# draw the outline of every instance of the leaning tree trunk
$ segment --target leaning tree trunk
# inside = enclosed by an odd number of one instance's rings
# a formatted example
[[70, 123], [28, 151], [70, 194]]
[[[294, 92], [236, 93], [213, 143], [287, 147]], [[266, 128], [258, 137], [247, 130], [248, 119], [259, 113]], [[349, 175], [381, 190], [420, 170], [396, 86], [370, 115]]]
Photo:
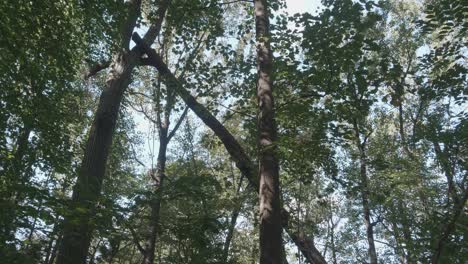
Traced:
[[[140, 14], [141, 0], [130, 0], [126, 3], [128, 7], [127, 21], [121, 27], [121, 49], [114, 57], [113, 61], [110, 65], [111, 69], [107, 79], [105, 88], [102, 93], [86, 145], [84, 156], [76, 183], [73, 190], [72, 200], [70, 206], [70, 214], [65, 216], [62, 242], [58, 253], [57, 264], [85, 264], [93, 228], [93, 218], [96, 204], [99, 198], [113, 135], [123, 95], [130, 82], [131, 73], [139, 61], [142, 53], [138, 48], [128, 49], [130, 39]], [[169, 4], [169, 0], [161, 0], [156, 20], [149, 28], [144, 38], [143, 42], [150, 45], [159, 34], [165, 14]]]
[[[242, 174], [248, 179], [250, 184], [258, 192], [259, 183], [255, 169], [252, 161], [243, 148], [236, 139], [216, 117], [205, 107], [201, 104], [183, 87], [181, 83], [169, 69], [160, 56], [144, 42], [142, 38], [135, 32], [132, 38], [136, 43], [148, 57], [143, 60], [145, 64], [155, 67], [161, 75], [165, 77], [167, 82], [176, 92], [193, 112], [201, 119], [203, 123], [209, 127], [220, 140]], [[312, 239], [305, 237], [300, 237], [293, 233], [292, 228], [288, 226], [287, 221], [283, 221], [282, 226], [292, 239], [295, 244], [303, 254], [308, 262], [314, 264], [325, 264], [326, 262], [324, 258], [317, 249], [314, 244]], [[288, 211], [282, 208], [284, 219], [287, 219], [289, 215]]]
[[93, 228], [93, 221], [95, 213], [95, 206], [100, 195], [103, 180], [108, 156], [123, 94], [129, 83], [131, 72], [135, 64], [135, 57], [125, 52], [121, 52], [116, 56], [111, 66], [111, 72], [104, 89], [100, 97], [99, 105], [90, 131], [77, 181], [74, 187], [72, 199], [70, 206], [70, 214], [65, 217], [62, 243], [59, 252], [57, 260], [57, 264], [80, 264], [85, 263], [91, 239], [91, 235]]

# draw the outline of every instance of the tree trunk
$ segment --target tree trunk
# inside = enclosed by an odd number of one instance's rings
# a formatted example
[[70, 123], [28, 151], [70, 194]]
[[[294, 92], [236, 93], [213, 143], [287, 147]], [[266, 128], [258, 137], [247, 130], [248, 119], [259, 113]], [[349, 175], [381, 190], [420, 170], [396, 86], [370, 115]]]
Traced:
[[237, 224], [237, 219], [239, 215], [240, 209], [240, 205], [239, 207], [234, 209], [234, 211], [233, 211], [230, 219], [230, 223], [223, 248], [222, 261], [222, 263], [228, 263], [228, 259], [230, 246], [233, 236], [235, 228], [236, 222]]
[[[56, 225], [55, 223], [52, 232], [49, 234], [50, 238], [48, 245], [45, 251], [46, 253], [46, 255], [43, 263], [46, 264], [50, 263], [49, 262], [49, 259], [51, 259], [54, 249], [55, 248], [58, 241], [58, 236], [57, 239], [55, 237], [57, 233], [59, 228], [57, 223], [58, 219], [56, 219]], [[55, 241], [55, 245], [54, 244]]]
[[442, 231], [439, 237], [434, 244], [435, 245], [431, 259], [431, 263], [436, 264], [441, 263], [440, 261], [442, 253], [450, 239], [450, 235], [453, 233], [456, 228], [456, 223], [458, 219], [462, 214], [464, 210], [465, 205], [468, 199], [468, 190], [465, 190], [460, 202], [456, 204], [454, 204], [452, 216], [446, 218], [447, 221], [442, 223]]
[[259, 135], [258, 141], [259, 147], [259, 170], [260, 184], [259, 189], [260, 205], [260, 264], [280, 264], [283, 260], [282, 252], [283, 254], [280, 201], [279, 180], [279, 170], [278, 159], [276, 155], [276, 150], [277, 130], [275, 121], [272, 72], [272, 60], [273, 58], [270, 46], [269, 19], [267, 0], [254, 0], [256, 28], [257, 62], [258, 77], [257, 88], [257, 97], [259, 110], [257, 127]]
[[362, 204], [364, 220], [366, 228], [366, 232], [368, 243], [368, 252], [371, 264], [377, 264], [377, 255], [375, 247], [373, 227], [374, 224], [372, 223], [370, 218], [371, 214], [369, 204], [369, 192], [367, 172], [366, 142], [366, 138], [362, 143], [360, 137], [361, 133], [356, 120], [354, 120], [354, 128], [356, 143], [359, 151], [360, 173], [360, 184]]
[[54, 262], [56, 258], [59, 246], [61, 245], [62, 237], [62, 235], [59, 235], [55, 244], [53, 248], [49, 259], [48, 264], [54, 264]]
[[159, 144], [160, 144], [159, 149], [157, 161], [156, 174], [156, 178], [157, 184], [155, 192], [156, 196], [151, 203], [150, 230], [151, 228], [150, 235], [147, 239], [145, 253], [143, 261], [144, 264], [153, 264], [154, 262], [157, 234], [158, 234], [160, 214], [160, 208], [163, 192], [163, 187], [165, 175], [166, 158], [166, 154], [168, 142], [167, 134], [167, 126], [163, 125], [160, 131]]
[[[243, 202], [239, 200], [235, 206], [231, 216], [229, 228], [223, 248], [222, 263], [228, 263], [228, 259], [229, 251], [234, 232], [237, 221]], [[237, 187], [236, 194], [236, 199], [240, 199], [240, 191], [242, 184], [243, 176], [241, 176], [241, 178]], [[232, 164], [231, 167], [232, 169]]]
[[[121, 49], [114, 57], [104, 90], [103, 90], [89, 135], [77, 181], [74, 187], [72, 199], [70, 206], [70, 214], [65, 217], [62, 243], [58, 255], [57, 264], [85, 264], [93, 228], [93, 218], [96, 204], [99, 198], [107, 161], [114, 131], [123, 95], [130, 82], [131, 72], [140, 60], [141, 52], [139, 48], [133, 48], [130, 52], [128, 48], [131, 36], [140, 15], [141, 0], [130, 0], [126, 3], [128, 7], [127, 19], [122, 25], [121, 32]], [[143, 41], [147, 45], [152, 43], [161, 30], [163, 20], [169, 5], [169, 0], [162, 0], [158, 9], [156, 21], [148, 29]]]
[[[148, 57], [146, 63], [156, 68], [160, 74], [164, 76], [182, 99], [191, 110], [211, 129], [224, 145], [229, 154], [236, 164], [236, 166], [240, 171], [249, 181], [256, 191], [259, 191], [259, 181], [252, 161], [243, 148], [231, 133], [201, 104], [185, 89], [156, 52], [143, 42], [140, 36], [134, 32], [133, 39]], [[313, 241], [309, 238], [305, 238], [297, 239], [298, 236], [294, 234], [292, 230], [288, 226], [286, 222], [281, 225], [293, 239], [294, 242], [304, 255], [308, 262], [314, 264], [322, 264], [326, 263], [324, 258], [315, 247]], [[289, 214], [287, 210], [282, 209], [284, 217], [282, 218], [287, 218]]]
[[95, 206], [100, 195], [103, 180], [108, 156], [123, 94], [129, 83], [131, 72], [135, 65], [135, 56], [126, 52], [121, 52], [116, 55], [112, 64], [111, 72], [104, 89], [101, 95], [97, 111], [90, 131], [77, 181], [74, 187], [72, 199], [69, 209], [71, 213], [65, 217], [62, 244], [59, 251], [57, 262], [59, 264], [81, 264], [86, 262], [86, 258], [91, 239], [91, 235], [93, 228], [93, 217], [95, 214]]

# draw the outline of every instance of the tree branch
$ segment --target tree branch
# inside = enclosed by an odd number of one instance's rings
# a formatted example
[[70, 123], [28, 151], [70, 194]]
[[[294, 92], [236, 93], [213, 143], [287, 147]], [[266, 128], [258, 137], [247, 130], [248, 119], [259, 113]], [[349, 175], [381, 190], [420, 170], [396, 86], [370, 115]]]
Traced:
[[[185, 89], [156, 52], [143, 42], [140, 36], [135, 32], [132, 38], [140, 49], [147, 55], [151, 63], [166, 80], [168, 88], [174, 89], [187, 105], [215, 134], [219, 138], [240, 171], [246, 177], [257, 192], [259, 191], [259, 183], [257, 173], [254, 164], [243, 148], [231, 133], [201, 104]], [[315, 247], [312, 240], [308, 238], [304, 238], [298, 239], [299, 237], [293, 234], [292, 230], [288, 227], [286, 223], [281, 224], [286, 232], [292, 237], [294, 242], [310, 263], [323, 264], [327, 262]], [[283, 214], [288, 215], [287, 210], [282, 209]]]
[[167, 138], [168, 141], [170, 141], [175, 134], [178, 129], [185, 118], [186, 114], [187, 115], [189, 107], [187, 106], [186, 106], [182, 114], [179, 118], [176, 124], [172, 130], [169, 134]]
[[89, 79], [89, 78], [94, 76], [102, 70], [103, 70], [109, 67], [110, 66], [110, 62], [108, 61], [105, 62], [97, 63], [90, 68], [88, 72], [85, 76], [85, 79]]

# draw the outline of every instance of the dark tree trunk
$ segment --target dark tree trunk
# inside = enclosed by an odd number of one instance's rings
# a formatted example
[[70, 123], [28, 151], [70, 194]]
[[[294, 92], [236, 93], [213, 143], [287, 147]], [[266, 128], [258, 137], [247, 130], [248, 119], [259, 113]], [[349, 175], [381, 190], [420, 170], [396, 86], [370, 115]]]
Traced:
[[267, 0], [254, 0], [256, 28], [257, 62], [258, 77], [257, 88], [257, 97], [259, 110], [257, 127], [259, 135], [258, 141], [259, 147], [259, 170], [260, 184], [259, 189], [260, 205], [260, 264], [279, 264], [283, 262], [282, 230], [281, 225], [280, 197], [279, 184], [279, 170], [278, 159], [276, 155], [276, 146], [277, 130], [275, 121], [272, 72], [272, 60], [273, 58], [270, 46], [269, 19]]
[[373, 224], [371, 221], [370, 216], [371, 214], [369, 204], [369, 192], [368, 188], [367, 169], [365, 152], [363, 150], [360, 157], [360, 164], [361, 186], [361, 191], [364, 219], [366, 227], [366, 231], [369, 248], [368, 250], [371, 264], [377, 264], [377, 256], [375, 246], [374, 237]]
[[[254, 169], [254, 164], [243, 148], [229, 131], [201, 104], [185, 89], [156, 52], [143, 42], [137, 33], [134, 32], [133, 39], [148, 57], [146, 63], [156, 68], [167, 80], [186, 104], [215, 134], [220, 139], [239, 170], [249, 181], [256, 191], [259, 191], [259, 183], [256, 171]], [[302, 238], [301, 240], [297, 239], [293, 239], [294, 242], [304, 255], [308, 262], [314, 264], [319, 264], [326, 263], [324, 258], [315, 247], [311, 238]], [[286, 222], [281, 225], [292, 238], [297, 237], [288, 226]], [[286, 209], [282, 209], [286, 219], [289, 214]]]
[[[46, 264], [48, 264], [51, 257], [53, 253], [53, 250], [58, 241], [58, 238], [55, 237], [58, 231], [58, 227], [57, 220], [56, 221], [56, 225], [55, 223], [52, 232], [49, 234], [50, 238], [48, 245], [45, 251], [46, 253], [46, 255], [43, 263]], [[55, 241], [55, 246], [54, 244]]]
[[456, 228], [456, 224], [460, 216], [464, 212], [465, 205], [468, 199], [468, 190], [464, 190], [464, 194], [459, 203], [454, 204], [452, 211], [452, 216], [448, 215], [446, 218], [446, 221], [441, 224], [441, 233], [436, 240], [434, 244], [434, 248], [433, 253], [431, 259], [431, 263], [434, 264], [443, 263], [439, 260], [441, 260], [442, 254], [450, 240], [450, 235], [454, 232]]
[[[89, 135], [77, 181], [74, 187], [72, 199], [70, 206], [70, 214], [65, 217], [62, 243], [59, 251], [57, 264], [85, 264], [93, 228], [93, 219], [95, 207], [99, 197], [113, 135], [123, 95], [130, 82], [131, 72], [140, 60], [141, 51], [135, 48], [130, 51], [128, 49], [130, 39], [140, 14], [141, 0], [131, 0], [126, 3], [128, 7], [127, 20], [122, 24], [121, 33], [121, 49], [114, 57], [104, 90], [103, 90]], [[143, 41], [147, 45], [152, 43], [159, 34], [169, 2], [168, 0], [162, 0], [158, 9], [158, 16], [154, 24], [150, 26]]]
[[115, 57], [111, 67], [111, 72], [106, 84], [106, 86], [101, 95], [97, 111], [89, 134], [84, 156], [79, 173], [78, 178], [73, 190], [73, 194], [69, 209], [70, 214], [65, 217], [62, 244], [59, 251], [57, 262], [59, 264], [81, 264], [86, 262], [86, 258], [91, 239], [91, 235], [93, 228], [93, 217], [95, 214], [95, 206], [100, 195], [104, 174], [119, 111], [124, 92], [130, 81], [131, 72], [135, 64], [135, 60], [134, 55], [126, 52], [121, 52]]
[[313, 239], [309, 238], [306, 237], [301, 234], [298, 235], [293, 233], [290, 228], [287, 231], [289, 235], [293, 241], [302, 253], [307, 261], [308, 262], [314, 264], [326, 264], [326, 260], [325, 259], [315, 246], [314, 243]]
[[222, 263], [228, 263], [228, 261], [229, 251], [233, 236], [235, 228], [236, 222], [237, 224], [237, 219], [239, 215], [240, 210], [240, 206], [237, 208], [235, 208], [231, 215], [230, 222], [228, 229], [228, 232], [226, 236], [225, 242], [223, 246]]
[[57, 239], [57, 240], [54, 246], [53, 246], [51, 254], [49, 259], [48, 264], [54, 264], [57, 254], [59, 246], [60, 246], [62, 240], [62, 236], [60, 235]]

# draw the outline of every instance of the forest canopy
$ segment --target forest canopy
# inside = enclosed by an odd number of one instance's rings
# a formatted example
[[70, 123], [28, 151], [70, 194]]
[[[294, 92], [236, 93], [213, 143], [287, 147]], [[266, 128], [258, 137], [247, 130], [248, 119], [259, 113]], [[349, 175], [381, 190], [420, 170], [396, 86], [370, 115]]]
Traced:
[[[190, 263], [330, 264], [345, 263], [466, 263], [468, 259], [468, 100], [468, 2], [461, 0], [266, 0], [0, 0], [0, 263], [74, 264], [97, 263], [117, 264]], [[297, 14], [287, 6], [300, 3], [299, 9], [313, 7]]]

